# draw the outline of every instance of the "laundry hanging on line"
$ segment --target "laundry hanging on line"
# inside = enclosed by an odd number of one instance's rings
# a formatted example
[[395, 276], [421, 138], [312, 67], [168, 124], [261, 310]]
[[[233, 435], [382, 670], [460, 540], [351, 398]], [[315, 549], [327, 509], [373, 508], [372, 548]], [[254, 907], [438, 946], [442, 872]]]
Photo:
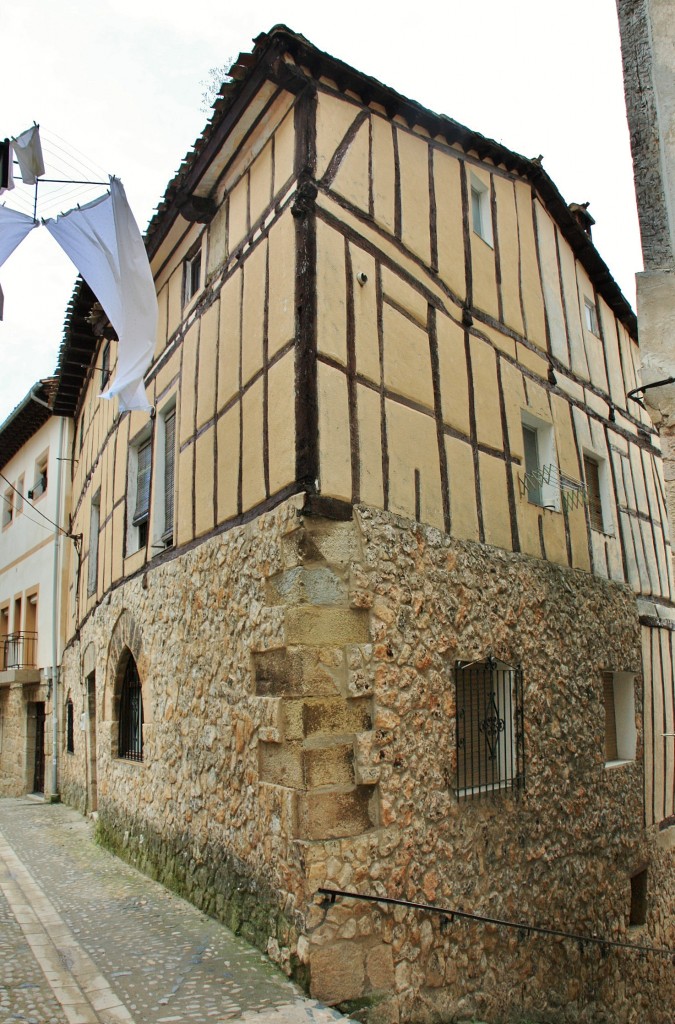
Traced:
[[[100, 397], [109, 399], [118, 395], [120, 412], [136, 409], [149, 411], [151, 406], [145, 393], [144, 375], [150, 364], [155, 346], [157, 315], [157, 302], [153, 278], [142, 236], [131, 211], [121, 181], [111, 176], [108, 195], [42, 223], [70, 258], [96, 296], [119, 338], [117, 369], [114, 380]], [[0, 266], [39, 221], [0, 205]]]

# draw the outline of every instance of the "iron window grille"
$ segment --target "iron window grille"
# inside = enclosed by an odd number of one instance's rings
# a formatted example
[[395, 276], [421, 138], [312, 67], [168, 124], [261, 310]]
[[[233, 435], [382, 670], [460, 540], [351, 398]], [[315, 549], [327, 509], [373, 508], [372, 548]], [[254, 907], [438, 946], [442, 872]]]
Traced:
[[3, 666], [4, 670], [31, 668], [36, 667], [37, 640], [38, 636], [37, 631], [17, 631], [3, 635], [2, 639], [3, 646], [2, 651]]
[[455, 666], [457, 767], [456, 792], [459, 797], [478, 797], [503, 789], [522, 790], [525, 784], [523, 689], [523, 674], [521, 666], [513, 668], [503, 665], [490, 656], [486, 661], [470, 662], [457, 661]]
[[143, 709], [141, 683], [133, 656], [129, 655], [122, 684], [120, 699], [118, 754], [120, 758], [136, 761], [143, 761]]

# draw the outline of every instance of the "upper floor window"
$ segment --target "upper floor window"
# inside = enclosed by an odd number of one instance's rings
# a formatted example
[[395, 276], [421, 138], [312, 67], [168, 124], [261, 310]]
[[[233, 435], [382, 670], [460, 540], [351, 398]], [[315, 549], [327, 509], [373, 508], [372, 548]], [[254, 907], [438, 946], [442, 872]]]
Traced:
[[87, 589], [88, 595], [94, 594], [97, 588], [98, 572], [98, 558], [99, 542], [100, 520], [100, 504], [101, 498], [99, 489], [92, 499], [90, 518], [89, 555], [88, 556], [88, 584]]
[[23, 511], [23, 505], [25, 489], [25, 475], [21, 474], [18, 480], [15, 498], [15, 506], [17, 515]]
[[183, 305], [187, 304], [199, 290], [201, 286], [201, 246], [195, 253], [185, 259], [183, 267]]
[[171, 546], [174, 541], [174, 511], [176, 439], [176, 404], [169, 404], [159, 414], [157, 421], [157, 452], [154, 508], [153, 509], [153, 525], [154, 547], [160, 548]]
[[106, 341], [101, 354], [101, 381], [100, 385], [102, 390], [106, 387], [111, 375], [110, 364], [110, 341]]
[[147, 542], [147, 526], [149, 514], [150, 481], [151, 475], [151, 443], [149, 439], [137, 450], [137, 479], [136, 502], [133, 520], [133, 525], [139, 529], [139, 547], [144, 547]]
[[150, 499], [152, 457], [152, 442], [146, 431], [143, 437], [130, 445], [129, 452], [127, 495], [127, 553], [131, 553], [147, 546]]
[[475, 175], [471, 175], [471, 215], [473, 231], [489, 245], [493, 244], [491, 209], [489, 188]]
[[48, 452], [44, 452], [36, 461], [35, 470], [35, 482], [32, 487], [28, 492], [27, 496], [29, 500], [34, 501], [46, 493], [48, 484]]
[[585, 296], [584, 301], [585, 324], [587, 329], [596, 336], [599, 336], [599, 326], [597, 312], [597, 308], [595, 302]]
[[456, 789], [459, 796], [471, 796], [506, 788], [518, 789], [524, 787], [525, 775], [524, 752], [523, 677], [521, 667], [510, 668], [491, 657], [483, 661], [467, 662], [457, 661], [455, 668], [456, 697], [457, 773]]
[[591, 529], [607, 534], [607, 519], [604, 509], [603, 491], [604, 475], [604, 465], [594, 457], [584, 455], [583, 462], [586, 487], [586, 501]]
[[552, 425], [539, 420], [527, 413], [523, 413], [522, 429], [523, 433], [523, 446], [525, 474], [521, 481], [521, 485], [530, 503], [557, 511], [560, 507], [560, 490], [554, 434]]
[[5, 528], [9, 526], [12, 522], [14, 517], [14, 491], [11, 487], [6, 489], [3, 495], [2, 508], [2, 527]]

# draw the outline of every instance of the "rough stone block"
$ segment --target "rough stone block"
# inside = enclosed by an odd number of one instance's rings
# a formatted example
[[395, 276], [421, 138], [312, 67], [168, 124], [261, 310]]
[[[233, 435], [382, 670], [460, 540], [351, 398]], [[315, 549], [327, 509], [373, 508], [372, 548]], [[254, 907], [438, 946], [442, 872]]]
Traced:
[[331, 785], [354, 785], [353, 750], [347, 743], [341, 745], [308, 749], [303, 750], [303, 763], [305, 784], [309, 788]]
[[319, 734], [350, 734], [364, 731], [372, 727], [369, 698], [350, 700], [340, 697], [319, 697], [302, 700], [289, 699], [284, 702], [284, 734], [289, 739], [298, 739]]
[[374, 990], [389, 991], [393, 990], [395, 976], [392, 950], [390, 946], [382, 944], [368, 950], [365, 964], [369, 987]]
[[334, 695], [341, 690], [341, 682], [344, 671], [344, 655], [333, 648], [323, 649], [314, 647], [257, 652], [253, 655], [255, 692], [260, 696], [275, 696]]
[[374, 785], [379, 782], [381, 774], [380, 764], [374, 761], [375, 749], [375, 733], [371, 730], [356, 734], [353, 744], [355, 781], [361, 785]]
[[298, 744], [280, 744], [259, 743], [259, 769], [261, 781], [298, 789], [303, 788], [302, 750]]
[[364, 972], [363, 949], [354, 942], [334, 942], [328, 947], [310, 950], [310, 967], [311, 975], [310, 992], [313, 997], [329, 1004], [334, 1004], [357, 998], [364, 992]]
[[353, 522], [337, 522], [326, 520], [305, 520], [305, 528], [304, 545], [306, 550], [305, 557], [309, 556], [311, 548], [313, 555], [335, 565], [346, 565], [353, 560], [357, 551], [357, 537]]
[[310, 791], [300, 798], [298, 812], [298, 838], [309, 840], [328, 839], [359, 835], [373, 827], [369, 811], [369, 801], [372, 791], [364, 787], [358, 787], [350, 790], [334, 790]]
[[369, 619], [367, 611], [355, 609], [322, 607], [307, 605], [287, 609], [285, 618], [286, 626], [286, 638], [288, 644], [302, 644], [310, 646], [332, 646], [341, 647], [351, 643], [367, 643], [369, 639]]
[[269, 603], [292, 605], [298, 604], [329, 605], [348, 604], [348, 589], [345, 580], [328, 566], [312, 567], [296, 566], [270, 579], [267, 586]]

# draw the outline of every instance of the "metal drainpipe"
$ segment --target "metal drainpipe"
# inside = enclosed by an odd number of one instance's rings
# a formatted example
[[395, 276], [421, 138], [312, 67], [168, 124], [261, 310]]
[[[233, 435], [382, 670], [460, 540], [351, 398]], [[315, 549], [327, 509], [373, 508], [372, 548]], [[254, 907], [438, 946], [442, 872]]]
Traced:
[[[61, 531], [58, 525], [61, 509], [62, 458], [65, 417], [60, 418], [56, 481], [56, 505], [54, 541], [53, 581], [52, 596], [52, 727], [52, 772], [51, 793], [52, 799], [58, 799], [58, 685], [59, 677], [58, 654], [58, 620], [59, 573], [60, 538]], [[37, 387], [30, 391], [30, 398], [53, 413], [52, 407], [35, 393], [39, 389]]]
[[[58, 629], [59, 617], [58, 613], [60, 588], [59, 583], [60, 540], [61, 532], [57, 525], [54, 533], [53, 593], [52, 594], [52, 673], [52, 772], [51, 795], [52, 799], [58, 799], [58, 740], [59, 706], [58, 686], [60, 674], [58, 660]], [[60, 421], [57, 464], [56, 503], [56, 513], [55, 520], [58, 525], [61, 515], [61, 490], [63, 466], [62, 457], [65, 417], [61, 417]]]

